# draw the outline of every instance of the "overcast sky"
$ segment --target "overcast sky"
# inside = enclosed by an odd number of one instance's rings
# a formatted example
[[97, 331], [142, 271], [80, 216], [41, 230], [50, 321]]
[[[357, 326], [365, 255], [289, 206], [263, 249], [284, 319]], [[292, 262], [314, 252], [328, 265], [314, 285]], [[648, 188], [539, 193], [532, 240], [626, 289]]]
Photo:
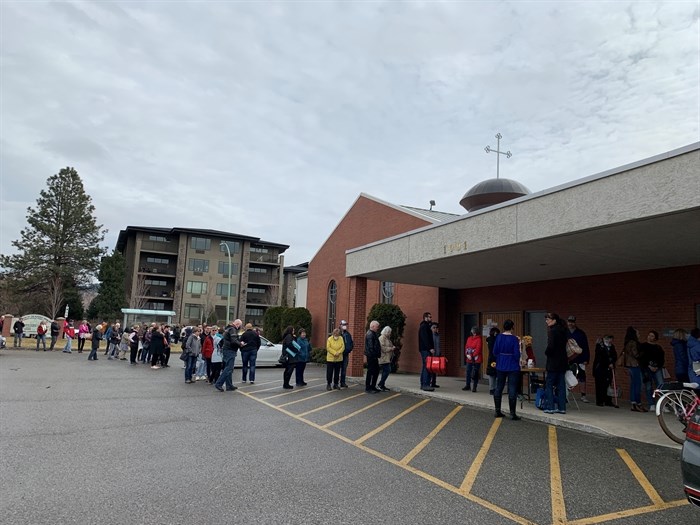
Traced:
[[698, 1], [646, 2], [230, 2], [17, 2], [1, 1], [0, 252], [9, 254], [44, 181], [65, 166], [75, 166], [95, 204], [97, 220], [109, 230], [105, 245], [114, 248], [119, 231], [129, 225], [221, 229], [290, 245], [285, 264], [309, 261], [362, 191], [396, 204], [427, 208], [433, 198], [438, 210], [464, 214], [458, 200], [477, 182], [495, 176], [496, 156], [483, 151], [499, 131], [513, 158], [501, 160], [501, 176], [518, 180], [534, 192], [700, 141], [700, 9]]

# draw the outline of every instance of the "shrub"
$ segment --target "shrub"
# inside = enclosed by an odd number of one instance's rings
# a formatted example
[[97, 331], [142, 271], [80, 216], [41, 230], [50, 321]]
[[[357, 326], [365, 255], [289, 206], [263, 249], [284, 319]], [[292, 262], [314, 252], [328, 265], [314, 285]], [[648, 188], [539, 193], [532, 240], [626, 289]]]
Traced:
[[264, 334], [267, 339], [273, 342], [280, 342], [282, 338], [282, 332], [284, 328], [282, 325], [282, 316], [287, 307], [275, 306], [267, 309], [264, 314], [263, 321]]
[[311, 324], [312, 320], [311, 315], [308, 309], [301, 307], [297, 307], [293, 308], [285, 308], [281, 317], [281, 329], [283, 330], [288, 326], [293, 326], [297, 332], [298, 336], [298, 329], [301, 327], [305, 329], [307, 334], [307, 339], [311, 340]]
[[320, 363], [325, 364], [326, 362], [327, 351], [326, 348], [312, 348], [311, 353], [311, 361], [315, 363]]
[[367, 319], [366, 329], [369, 329], [369, 323], [373, 320], [377, 320], [380, 324], [380, 332], [386, 325], [392, 329], [391, 340], [396, 348], [392, 362], [392, 372], [398, 371], [398, 363], [401, 353], [402, 341], [405, 325], [406, 316], [398, 305], [377, 303], [370, 310]]

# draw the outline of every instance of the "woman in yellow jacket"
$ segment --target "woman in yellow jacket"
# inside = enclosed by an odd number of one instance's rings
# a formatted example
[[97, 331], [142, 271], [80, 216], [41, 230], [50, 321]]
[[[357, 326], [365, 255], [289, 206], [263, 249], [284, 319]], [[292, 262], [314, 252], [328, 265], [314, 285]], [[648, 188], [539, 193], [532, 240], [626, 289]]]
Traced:
[[339, 389], [339, 378], [342, 365], [344, 349], [345, 347], [343, 338], [340, 333], [340, 330], [336, 328], [328, 339], [326, 344], [327, 356], [327, 369], [326, 373], [327, 381], [327, 390], [331, 390], [331, 380], [333, 383], [333, 389]]

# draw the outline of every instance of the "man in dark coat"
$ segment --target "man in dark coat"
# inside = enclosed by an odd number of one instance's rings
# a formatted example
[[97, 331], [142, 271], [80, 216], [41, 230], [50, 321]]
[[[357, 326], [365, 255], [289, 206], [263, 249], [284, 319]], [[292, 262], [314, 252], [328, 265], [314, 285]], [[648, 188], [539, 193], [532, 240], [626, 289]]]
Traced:
[[426, 391], [434, 391], [434, 388], [430, 386], [431, 378], [426, 367], [426, 362], [427, 358], [435, 353], [433, 334], [431, 329], [432, 321], [432, 314], [426, 311], [423, 315], [423, 319], [419, 326], [419, 332], [418, 336], [419, 344], [419, 350], [422, 361], [422, 366], [420, 378], [420, 389]]
[[219, 391], [224, 392], [224, 384], [227, 391], [232, 391], [237, 389], [233, 383], [232, 376], [237, 352], [241, 345], [238, 334], [238, 331], [242, 325], [241, 319], [236, 319], [232, 324], [227, 327], [223, 337], [223, 349], [222, 347], [224, 369], [214, 386]]
[[346, 381], [346, 375], [348, 362], [350, 353], [353, 349], [354, 343], [351, 335], [348, 329], [348, 323], [346, 320], [342, 320], [340, 324], [341, 335], [344, 341], [344, 350], [340, 376], [340, 388], [348, 388]]
[[377, 333], [379, 330], [379, 322], [375, 320], [370, 322], [370, 326], [365, 338], [365, 355], [367, 359], [366, 392], [372, 394], [380, 392], [376, 387], [380, 370], [378, 361], [381, 354], [381, 345]]
[[[547, 359], [546, 364], [545, 408], [544, 412], [548, 414], [558, 413], [562, 414], [566, 414], [566, 391], [565, 374], [568, 369], [568, 360], [566, 348], [567, 342], [567, 338], [566, 329], [560, 317], [555, 313], [547, 313], [545, 317], [545, 321], [548, 327], [548, 338], [547, 347], [545, 353]], [[554, 391], [555, 387], [557, 392], [557, 410], [554, 409]]]

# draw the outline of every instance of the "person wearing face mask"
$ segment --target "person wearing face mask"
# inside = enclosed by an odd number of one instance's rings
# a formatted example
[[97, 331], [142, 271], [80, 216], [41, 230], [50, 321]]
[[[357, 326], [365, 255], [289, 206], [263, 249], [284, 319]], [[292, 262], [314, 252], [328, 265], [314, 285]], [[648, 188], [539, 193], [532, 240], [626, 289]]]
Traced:
[[617, 353], [613, 341], [613, 335], [605, 335], [596, 345], [593, 366], [593, 372], [595, 383], [595, 397], [597, 406], [606, 406], [618, 408], [620, 407], [613, 402], [612, 396], [608, 396], [608, 387], [611, 386], [614, 372], [615, 364], [617, 360]]
[[344, 349], [342, 363], [340, 373], [340, 388], [348, 388], [346, 381], [346, 374], [349, 356], [350, 353], [353, 349], [353, 340], [348, 328], [348, 324], [346, 320], [342, 320], [340, 324], [341, 335], [344, 342]]

